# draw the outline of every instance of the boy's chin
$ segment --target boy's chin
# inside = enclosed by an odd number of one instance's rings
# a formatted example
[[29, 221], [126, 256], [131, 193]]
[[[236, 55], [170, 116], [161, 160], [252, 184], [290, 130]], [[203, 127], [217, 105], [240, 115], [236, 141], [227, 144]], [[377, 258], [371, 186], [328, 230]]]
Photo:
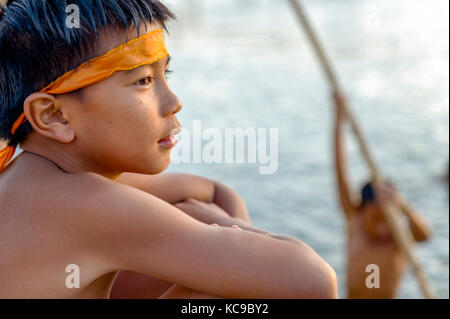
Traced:
[[169, 167], [171, 160], [171, 156], [170, 152], [160, 152], [156, 153], [153, 149], [151, 152], [142, 153], [131, 157], [127, 159], [126, 166], [126, 172], [133, 173], [149, 175], [154, 175], [159, 174], [165, 171]]
[[165, 171], [169, 167], [170, 163], [170, 156], [167, 158], [161, 159], [158, 161], [149, 161], [146, 166], [143, 170], [144, 171], [138, 173], [142, 174], [153, 175], [159, 174]]

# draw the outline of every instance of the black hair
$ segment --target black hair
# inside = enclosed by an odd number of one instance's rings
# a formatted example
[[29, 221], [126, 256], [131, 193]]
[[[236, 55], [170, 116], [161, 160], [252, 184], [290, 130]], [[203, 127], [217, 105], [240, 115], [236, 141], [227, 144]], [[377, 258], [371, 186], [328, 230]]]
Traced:
[[363, 206], [369, 203], [373, 203], [376, 199], [374, 190], [373, 185], [372, 183], [368, 183], [362, 188], [361, 193], [361, 197], [362, 201], [361, 202], [361, 206]]
[[[23, 103], [29, 95], [40, 90], [68, 71], [76, 68], [85, 62], [99, 55], [99, 33], [111, 30], [121, 30], [126, 32], [128, 40], [128, 30], [134, 26], [138, 29], [141, 23], [159, 22], [165, 30], [167, 21], [175, 19], [174, 15], [160, 0], [8, 0], [5, 5], [0, 5], [0, 140], [10, 140], [9, 145], [16, 145], [24, 140], [33, 129], [28, 122], [21, 126], [13, 138], [10, 131], [13, 124], [23, 111]], [[68, 16], [66, 10], [67, 6], [72, 4], [77, 5], [80, 13], [80, 28], [68, 28], [65, 23]]]

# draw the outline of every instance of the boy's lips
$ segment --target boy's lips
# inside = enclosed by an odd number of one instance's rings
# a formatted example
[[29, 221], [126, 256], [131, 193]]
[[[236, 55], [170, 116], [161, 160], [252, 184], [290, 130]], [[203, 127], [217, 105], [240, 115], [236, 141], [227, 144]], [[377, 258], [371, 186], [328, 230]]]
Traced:
[[181, 132], [181, 128], [178, 127], [174, 129], [173, 128], [170, 134], [166, 137], [158, 141], [158, 144], [163, 147], [169, 149], [173, 148], [177, 144], [177, 140], [176, 135], [180, 133]]

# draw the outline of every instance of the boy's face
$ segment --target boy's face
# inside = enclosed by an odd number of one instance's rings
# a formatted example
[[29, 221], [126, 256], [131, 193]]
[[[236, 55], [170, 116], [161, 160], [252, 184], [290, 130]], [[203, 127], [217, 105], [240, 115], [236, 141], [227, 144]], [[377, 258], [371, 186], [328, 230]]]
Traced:
[[[62, 95], [61, 99], [70, 99], [69, 108], [71, 123], [76, 135], [75, 143], [80, 154], [102, 172], [97, 173], [135, 172], [145, 174], [158, 174], [167, 168], [170, 162], [170, 153], [175, 141], [170, 141], [170, 137], [180, 126], [175, 114], [181, 110], [181, 102], [169, 87], [165, 74], [168, 69], [169, 56], [151, 65], [146, 65], [133, 70], [116, 72], [113, 76], [105, 80], [85, 88], [74, 98], [76, 94]], [[119, 45], [124, 42], [124, 34], [117, 34], [117, 37], [108, 35], [103, 42], [105, 46], [105, 52]], [[141, 29], [141, 35], [160, 28], [156, 23]], [[138, 36], [135, 30], [129, 33], [130, 40]]]

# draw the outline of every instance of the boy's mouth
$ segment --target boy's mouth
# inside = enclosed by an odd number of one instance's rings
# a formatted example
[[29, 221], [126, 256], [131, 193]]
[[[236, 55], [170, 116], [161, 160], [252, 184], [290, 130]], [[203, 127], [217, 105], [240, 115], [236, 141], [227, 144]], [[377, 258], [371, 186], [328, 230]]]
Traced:
[[170, 134], [166, 137], [158, 141], [158, 144], [163, 147], [169, 149], [175, 147], [178, 141], [176, 135], [180, 133], [181, 129], [179, 128], [175, 128], [177, 129], [173, 129]]

